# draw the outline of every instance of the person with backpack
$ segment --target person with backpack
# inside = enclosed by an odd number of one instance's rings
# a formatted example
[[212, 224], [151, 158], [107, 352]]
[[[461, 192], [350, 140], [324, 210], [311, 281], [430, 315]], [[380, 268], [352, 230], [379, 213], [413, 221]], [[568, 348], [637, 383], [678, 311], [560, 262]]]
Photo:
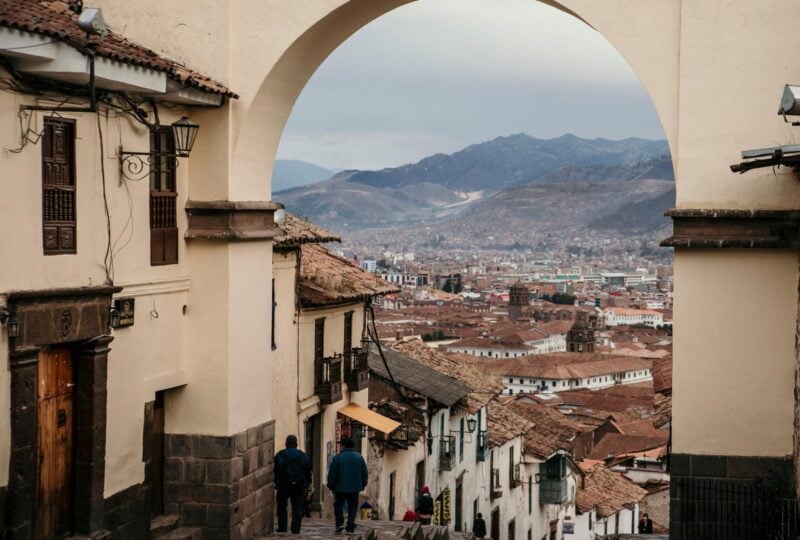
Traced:
[[346, 530], [347, 534], [355, 532], [355, 519], [358, 508], [358, 495], [367, 486], [368, 478], [368, 472], [366, 463], [361, 455], [355, 450], [353, 441], [347, 437], [340, 441], [342, 448], [341, 452], [332, 459], [328, 472], [327, 481], [327, 486], [334, 494], [334, 509], [336, 532], [340, 533], [344, 528], [343, 506], [347, 504], [348, 516]]
[[477, 539], [484, 539], [487, 533], [486, 524], [483, 518], [481, 513], [478, 513], [475, 518], [473, 524], [472, 531]]
[[431, 523], [431, 519], [434, 512], [434, 501], [430, 493], [430, 490], [428, 486], [423, 486], [422, 493], [417, 502], [417, 508], [416, 508], [418, 520], [424, 525], [428, 525]]
[[291, 502], [292, 511], [291, 530], [292, 534], [299, 534], [302, 521], [307, 490], [311, 483], [311, 464], [307, 455], [297, 448], [297, 437], [293, 435], [288, 435], [285, 442], [286, 448], [277, 453], [274, 459], [274, 472], [275, 486], [277, 490], [277, 517], [278, 523], [277, 532], [287, 532], [287, 511], [288, 503]]

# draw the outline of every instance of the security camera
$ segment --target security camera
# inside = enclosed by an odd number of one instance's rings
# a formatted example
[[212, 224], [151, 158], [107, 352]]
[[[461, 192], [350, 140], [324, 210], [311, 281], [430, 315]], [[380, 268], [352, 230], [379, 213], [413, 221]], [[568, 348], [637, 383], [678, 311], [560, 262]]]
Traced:
[[78, 26], [88, 34], [96, 34], [104, 37], [108, 31], [102, 15], [101, 9], [97, 8], [85, 8], [81, 13], [78, 19]]
[[796, 86], [787, 84], [784, 89], [780, 104], [778, 114], [783, 116], [790, 115], [800, 115], [800, 86]]

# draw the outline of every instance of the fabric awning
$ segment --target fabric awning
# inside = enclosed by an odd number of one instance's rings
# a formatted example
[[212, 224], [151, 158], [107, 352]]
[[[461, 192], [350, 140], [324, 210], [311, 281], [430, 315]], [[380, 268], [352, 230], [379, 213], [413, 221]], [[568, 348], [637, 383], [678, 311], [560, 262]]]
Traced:
[[348, 417], [383, 433], [388, 435], [402, 425], [398, 422], [364, 407], [354, 404], [349, 404], [338, 411], [340, 413]]

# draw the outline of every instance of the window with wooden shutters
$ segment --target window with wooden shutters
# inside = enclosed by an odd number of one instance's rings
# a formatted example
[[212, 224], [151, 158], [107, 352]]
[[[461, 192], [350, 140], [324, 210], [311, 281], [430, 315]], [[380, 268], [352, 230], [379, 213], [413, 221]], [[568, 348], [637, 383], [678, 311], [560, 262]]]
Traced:
[[171, 128], [167, 127], [151, 130], [150, 141], [150, 149], [152, 156], [150, 167], [150, 195], [151, 265], [161, 265], [176, 264], [178, 260], [178, 232], [176, 218], [176, 200], [177, 196], [176, 185], [175, 157], [166, 155], [175, 153], [175, 146]]
[[75, 148], [75, 121], [56, 118], [46, 118], [44, 122], [44, 131], [42, 148], [43, 222], [43, 249], [45, 255], [66, 254], [76, 254], [76, 199]]
[[325, 318], [320, 318], [315, 320], [315, 361], [322, 361], [324, 353], [324, 334]]
[[351, 311], [345, 313], [344, 326], [343, 349], [344, 354], [349, 355], [352, 348], [352, 334], [353, 312]]

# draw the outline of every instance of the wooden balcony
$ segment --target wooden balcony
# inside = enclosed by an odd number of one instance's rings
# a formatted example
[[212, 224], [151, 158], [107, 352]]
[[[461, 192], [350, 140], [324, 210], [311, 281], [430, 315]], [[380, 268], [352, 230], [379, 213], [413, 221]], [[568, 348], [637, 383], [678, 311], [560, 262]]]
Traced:
[[359, 391], [368, 387], [369, 381], [369, 369], [367, 357], [368, 352], [358, 348], [354, 348], [350, 351], [346, 351], [344, 355], [344, 380], [350, 391]]
[[566, 478], [561, 478], [559, 479], [544, 479], [540, 480], [539, 489], [539, 500], [540, 504], [550, 504], [559, 505], [567, 499], [568, 486]]
[[342, 399], [342, 360], [341, 356], [315, 359], [315, 394], [319, 396], [321, 405], [328, 405], [336, 402]]

